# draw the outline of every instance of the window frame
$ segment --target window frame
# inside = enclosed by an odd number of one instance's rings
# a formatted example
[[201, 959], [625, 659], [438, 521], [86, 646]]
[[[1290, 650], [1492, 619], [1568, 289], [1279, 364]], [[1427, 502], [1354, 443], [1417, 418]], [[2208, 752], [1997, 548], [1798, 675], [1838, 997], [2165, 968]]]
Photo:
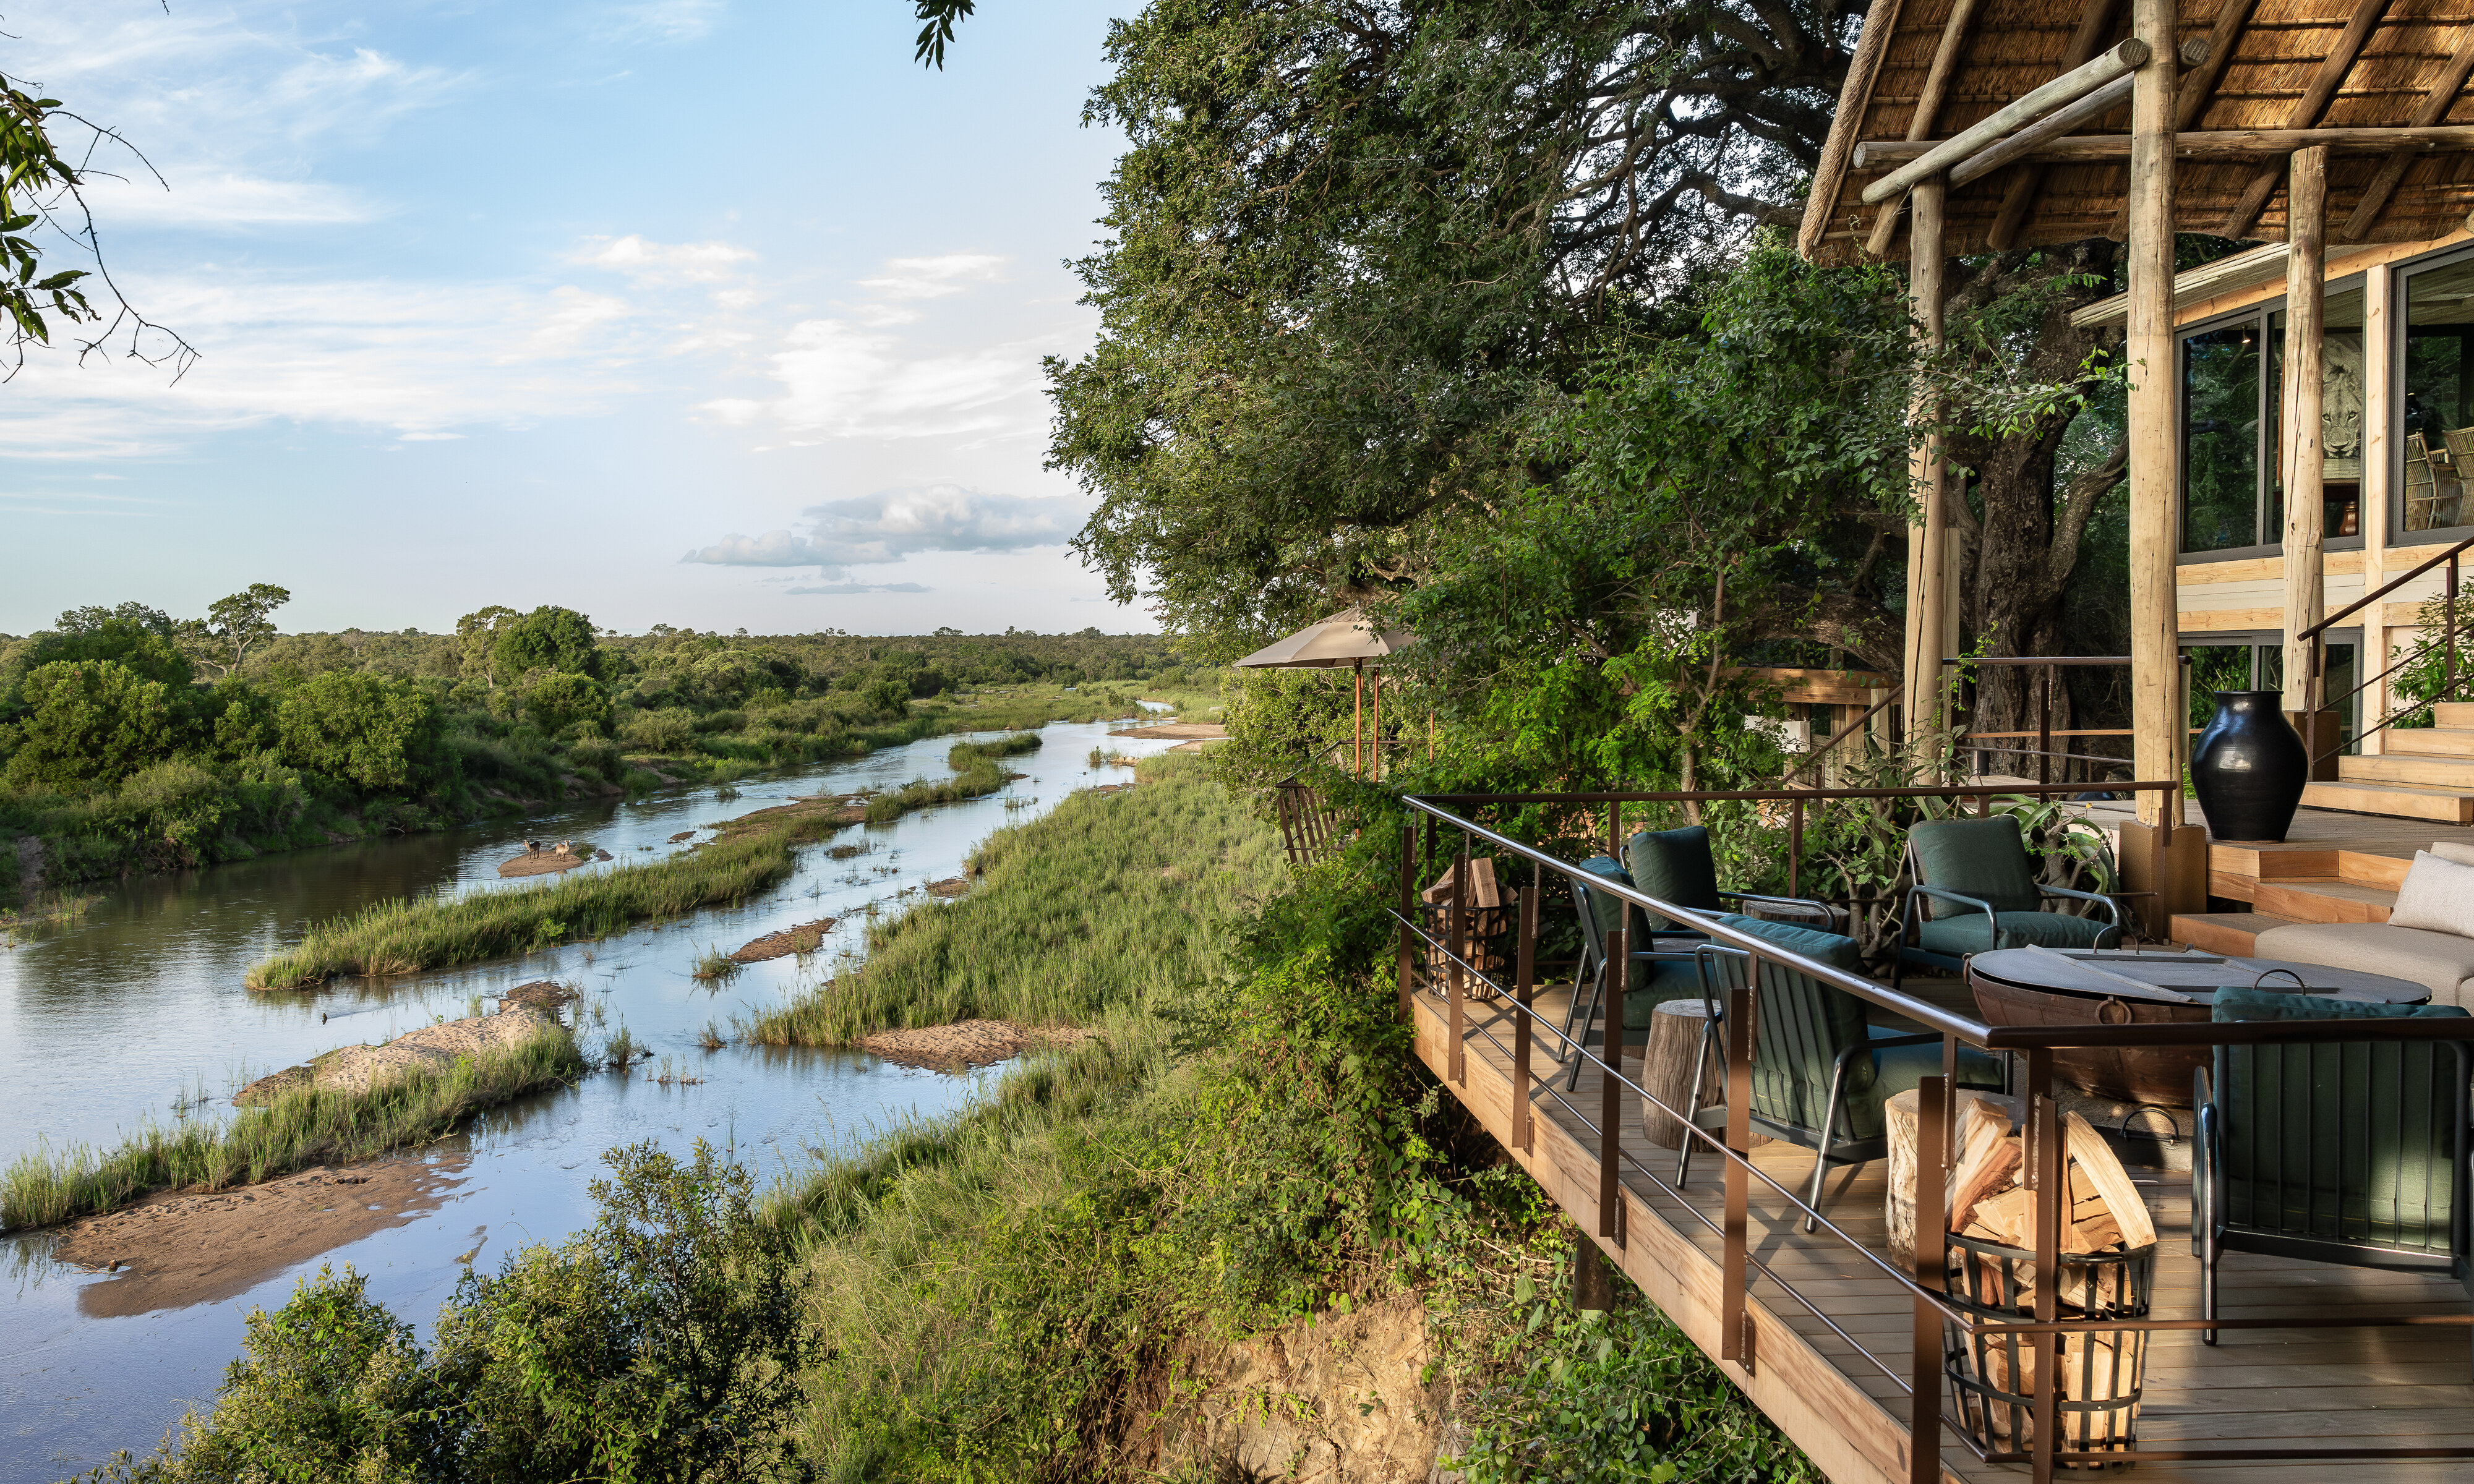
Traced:
[[[2175, 526], [2177, 565], [2281, 557], [2283, 532], [2267, 530], [2269, 493], [2281, 470], [2270, 429], [2281, 425], [2282, 356], [2271, 334], [2274, 319], [2288, 310], [2288, 296], [2277, 295], [2210, 318], [2176, 325], [2174, 342], [2176, 489]], [[2268, 539], [2244, 546], [2192, 552], [2180, 545], [2187, 535], [2190, 436], [2187, 347], [2190, 338], [2240, 325], [2247, 321], [2257, 324], [2260, 385], [2255, 449], [2254, 536]], [[2359, 288], [2365, 293], [2364, 332], [2372, 317], [2367, 272], [2360, 271], [2324, 281], [2322, 294], [2332, 296]], [[2322, 537], [2322, 552], [2366, 549], [2365, 519], [2357, 494], [2357, 534]], [[2390, 429], [2394, 468], [2389, 496], [2402, 513], [2403, 439]], [[2402, 338], [2395, 350], [2401, 384]], [[2391, 516], [2390, 530], [2402, 521], [2400, 515]], [[2394, 398], [2401, 422], [2402, 397]]]
[[[2463, 244], [2392, 265], [2389, 276], [2389, 319], [2395, 328], [2389, 348], [2390, 388], [2388, 437], [2389, 468], [2386, 546], [2391, 548], [2411, 546], [2450, 544], [2474, 537], [2474, 522], [2462, 521], [2455, 526], [2419, 531], [2406, 531], [2406, 450], [2404, 443], [2407, 395], [2407, 355], [2413, 336], [2408, 318], [2411, 281], [2426, 273], [2474, 261], [2474, 244]], [[2474, 336], [2474, 323], [2469, 323], [2463, 333]], [[2465, 501], [2461, 500], [2461, 517], [2467, 514]]]

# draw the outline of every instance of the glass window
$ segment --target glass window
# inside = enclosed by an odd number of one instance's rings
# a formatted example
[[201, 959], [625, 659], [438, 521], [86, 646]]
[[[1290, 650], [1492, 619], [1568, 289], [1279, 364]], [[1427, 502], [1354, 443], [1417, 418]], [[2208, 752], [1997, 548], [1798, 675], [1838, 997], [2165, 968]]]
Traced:
[[[2271, 304], [2182, 339], [2184, 491], [2182, 551], [2193, 554], [2277, 546], [2283, 538], [2283, 475], [2279, 447], [2286, 312]], [[2321, 444], [2324, 539], [2360, 538], [2365, 437], [2365, 293], [2361, 278], [2328, 288], [2324, 302]]]
[[2474, 257], [2413, 272], [2405, 281], [2405, 341], [2402, 359], [2401, 463], [2396, 526], [2401, 533], [2442, 530], [2468, 523], [2474, 513], [2465, 509], [2464, 482], [2474, 466]]
[[2185, 337], [2183, 341], [2183, 392], [2186, 437], [2185, 492], [2182, 548], [2191, 553], [2259, 545], [2259, 466], [2261, 447], [2261, 384], [2260, 325], [2255, 320]]

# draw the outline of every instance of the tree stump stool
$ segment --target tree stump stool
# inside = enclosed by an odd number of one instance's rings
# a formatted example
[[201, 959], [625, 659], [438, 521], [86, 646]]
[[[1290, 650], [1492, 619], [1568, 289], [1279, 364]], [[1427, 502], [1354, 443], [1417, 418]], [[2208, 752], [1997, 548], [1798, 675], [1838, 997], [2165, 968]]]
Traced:
[[[1655, 1006], [1641, 1066], [1640, 1085], [1650, 1095], [1673, 1108], [1684, 1109], [1692, 1095], [1696, 1060], [1700, 1055], [1708, 1017], [1706, 1004], [1698, 998], [1669, 1000]], [[1677, 1120], [1646, 1101], [1642, 1108], [1642, 1132], [1651, 1144], [1680, 1150], [1686, 1136]], [[1720, 1045], [1710, 1045], [1702, 1079], [1701, 1108], [1716, 1106], [1724, 1101], [1725, 1083]]]
[[[1887, 1245], [1893, 1260], [1904, 1271], [1912, 1270], [1916, 1226], [1915, 1196], [1915, 1156], [1917, 1140], [1918, 1094], [1912, 1089], [1890, 1096], [1884, 1105], [1889, 1164], [1886, 1198]], [[1960, 1088], [1953, 1094], [1953, 1100], [1981, 1099], [2004, 1110], [2015, 1127], [2025, 1124], [2025, 1099]]]

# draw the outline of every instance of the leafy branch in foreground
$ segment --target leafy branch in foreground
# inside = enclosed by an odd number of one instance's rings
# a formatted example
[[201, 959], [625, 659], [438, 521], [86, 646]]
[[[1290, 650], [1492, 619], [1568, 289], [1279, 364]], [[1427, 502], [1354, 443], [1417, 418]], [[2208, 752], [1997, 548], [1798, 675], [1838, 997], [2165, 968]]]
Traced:
[[[100, 324], [102, 329], [78, 343], [81, 359], [126, 334], [129, 356], [183, 374], [199, 354], [181, 335], [150, 321], [127, 301], [104, 264], [97, 228], [80, 187], [97, 173], [89, 162], [106, 141], [128, 150], [162, 184], [160, 176], [118, 132], [63, 110], [60, 100], [36, 96], [0, 74], [0, 313], [6, 313], [10, 377], [22, 367], [27, 345], [52, 345], [52, 318], [69, 324]], [[46, 271], [35, 234], [48, 227], [93, 260], [94, 267]], [[89, 132], [84, 156], [74, 161], [63, 156], [53, 136], [54, 120], [68, 120]], [[92, 302], [83, 280], [96, 278], [109, 298], [109, 318]]]

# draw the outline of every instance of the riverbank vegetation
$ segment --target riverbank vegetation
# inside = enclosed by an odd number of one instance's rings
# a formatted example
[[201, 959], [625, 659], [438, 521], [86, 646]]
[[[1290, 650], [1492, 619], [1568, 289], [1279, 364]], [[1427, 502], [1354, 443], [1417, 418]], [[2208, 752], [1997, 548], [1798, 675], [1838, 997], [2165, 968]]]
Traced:
[[452, 634], [277, 634], [282, 589], [261, 585], [218, 606], [217, 620], [182, 622], [137, 602], [73, 610], [32, 637], [0, 636], [0, 906], [139, 871], [200, 865], [385, 833], [423, 831], [583, 797], [631, 795], [857, 754], [934, 735], [1128, 715], [1152, 677], [1190, 686], [1198, 677], [1151, 636], [1004, 634], [870, 639], [837, 634], [755, 637], [658, 627], [639, 637], [598, 632], [588, 616], [559, 607], [481, 609]]
[[580, 1074], [584, 1064], [569, 1030], [546, 1023], [538, 1035], [437, 1070], [418, 1065], [358, 1092], [302, 1086], [277, 1093], [265, 1106], [241, 1109], [226, 1123], [186, 1118], [170, 1127], [151, 1123], [116, 1147], [39, 1150], [20, 1157], [0, 1174], [0, 1228], [12, 1230], [51, 1225], [124, 1207], [158, 1189], [216, 1189], [272, 1179], [319, 1162], [357, 1160], [435, 1140], [481, 1111]]
[[[1413, 1059], [1394, 1007], [1383, 863], [1398, 858], [1393, 826], [1376, 815], [1347, 858], [1283, 881], [1274, 837], [1212, 779], [1208, 758], [1147, 759], [1131, 793], [1082, 796], [987, 843], [971, 897], [923, 905], [881, 929], [867, 969], [798, 1007], [796, 1039], [839, 1040], [868, 1028], [974, 1013], [1097, 1032], [1019, 1065], [963, 1113], [901, 1125], [740, 1207], [709, 1161], [678, 1188], [715, 1194], [622, 1208], [631, 1239], [675, 1256], [670, 1281], [750, 1306], [718, 1332], [747, 1359], [704, 1405], [730, 1411], [753, 1479], [1194, 1479], [1225, 1474], [1159, 1431], [1163, 1400], [1201, 1384], [1195, 1366], [1229, 1339], [1414, 1294], [1429, 1332], [1432, 1376], [1461, 1425], [1452, 1464], [1480, 1484], [1541, 1477], [1814, 1482], [1815, 1474], [1691, 1345], [1625, 1286], [1612, 1314], [1576, 1313], [1565, 1295], [1573, 1232]], [[675, 1415], [659, 1409], [553, 1404], [639, 1384], [683, 1362], [653, 1334], [626, 1332], [630, 1285], [572, 1281], [550, 1334], [612, 1337], [606, 1348], [553, 1344], [526, 1373], [515, 1350], [475, 1351], [449, 1337], [504, 1333], [613, 1230], [611, 1194], [600, 1226], [569, 1243], [510, 1256], [497, 1277], [468, 1279], [424, 1351], [347, 1275], [308, 1281], [284, 1309], [259, 1317], [213, 1408], [192, 1417], [172, 1454], [115, 1466], [113, 1479], [212, 1480], [243, 1462], [271, 1476], [386, 1476], [417, 1457], [441, 1461], [428, 1477], [546, 1480], [592, 1472]], [[572, 1450], [543, 1466], [468, 1467], [511, 1423], [498, 1401], [427, 1409], [451, 1353], [467, 1357], [452, 1374], [486, 1399], [513, 1397], [521, 1371]]]

